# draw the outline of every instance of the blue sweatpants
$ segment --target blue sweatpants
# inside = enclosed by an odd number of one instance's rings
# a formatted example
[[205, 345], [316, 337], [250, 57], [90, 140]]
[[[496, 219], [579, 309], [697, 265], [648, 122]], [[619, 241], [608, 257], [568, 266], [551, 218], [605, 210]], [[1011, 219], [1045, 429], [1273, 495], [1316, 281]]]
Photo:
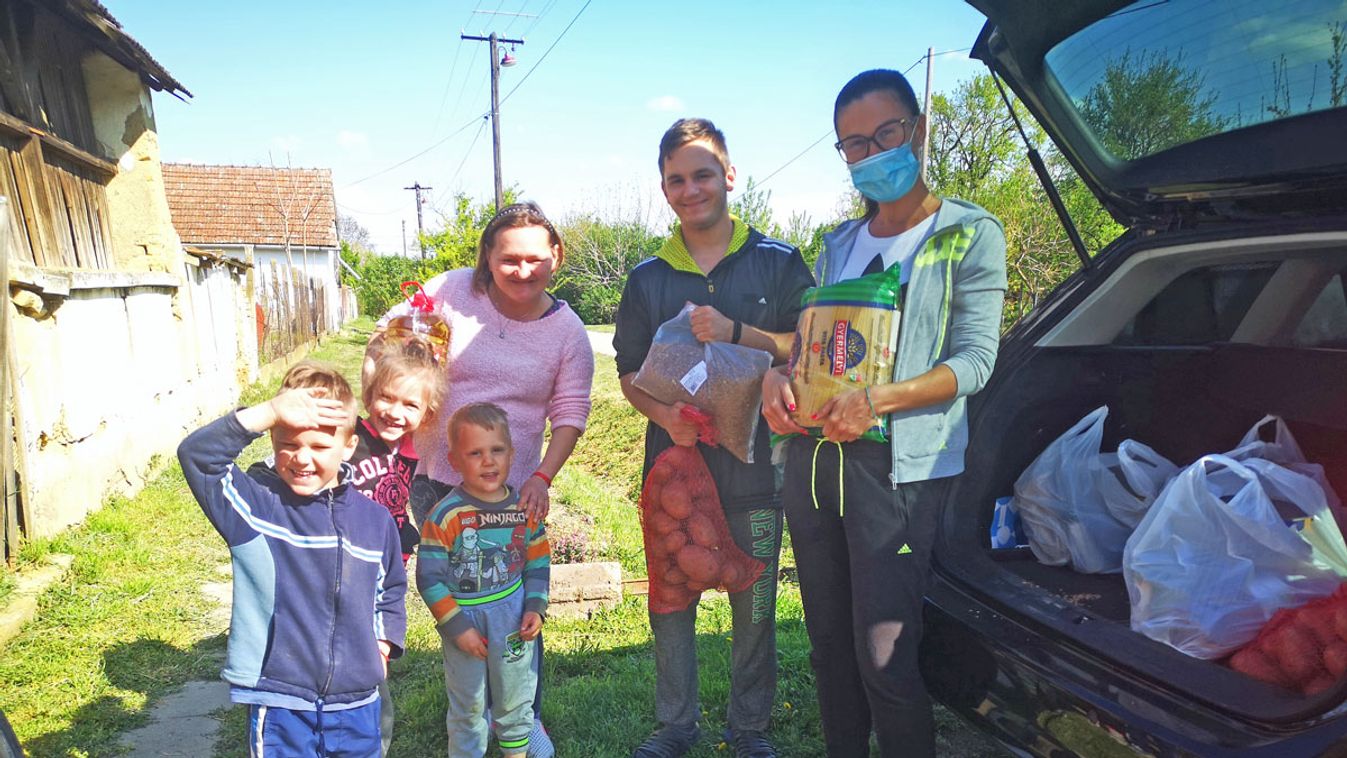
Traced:
[[251, 758], [377, 758], [380, 754], [380, 723], [381, 701], [377, 698], [369, 704], [350, 709], [318, 712], [294, 710], [272, 706], [250, 705], [249, 710], [249, 749]]

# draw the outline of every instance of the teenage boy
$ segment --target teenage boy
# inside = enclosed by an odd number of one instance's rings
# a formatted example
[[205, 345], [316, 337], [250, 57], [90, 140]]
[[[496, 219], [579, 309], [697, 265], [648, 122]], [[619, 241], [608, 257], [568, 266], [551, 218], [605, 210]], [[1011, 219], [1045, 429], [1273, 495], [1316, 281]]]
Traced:
[[[407, 585], [398, 531], [388, 511], [346, 483], [340, 471], [355, 449], [356, 399], [344, 378], [332, 368], [307, 362], [294, 366], [283, 380], [281, 392], [269, 401], [231, 413], [189, 435], [177, 450], [187, 483], [207, 516], [229, 547], [233, 564], [233, 601], [227, 658], [222, 677], [231, 684], [231, 700], [249, 706], [248, 746], [252, 756], [377, 756], [380, 752], [380, 703], [377, 688], [386, 675], [388, 659], [401, 655], [406, 623], [404, 597]], [[232, 462], [252, 440], [269, 431], [275, 456], [275, 468], [244, 473]]]
[[[662, 249], [630, 271], [616, 317], [616, 364], [625, 398], [648, 419], [645, 446], [645, 474], [659, 454], [672, 445], [697, 446], [714, 479], [734, 542], [767, 566], [752, 588], [729, 596], [732, 612], [731, 692], [728, 707], [729, 740], [739, 758], [769, 758], [776, 753], [765, 737], [776, 687], [775, 615], [777, 562], [781, 541], [782, 518], [766, 425], [760, 423], [754, 445], [754, 464], [744, 464], [722, 449], [697, 444], [695, 426], [680, 417], [681, 403], [663, 404], [631, 384], [660, 325], [677, 315], [687, 301], [698, 305], [690, 317], [697, 339], [742, 344], [769, 351], [778, 362], [788, 358], [804, 290], [813, 285], [812, 275], [797, 248], [765, 236], [729, 213], [727, 196], [736, 181], [723, 134], [708, 119], [677, 120], [661, 138], [658, 161], [663, 194], [679, 221]], [[660, 726], [634, 751], [633, 758], [674, 758], [687, 752], [700, 737], [694, 605], [679, 613], [649, 614], [656, 650], [656, 717]]]

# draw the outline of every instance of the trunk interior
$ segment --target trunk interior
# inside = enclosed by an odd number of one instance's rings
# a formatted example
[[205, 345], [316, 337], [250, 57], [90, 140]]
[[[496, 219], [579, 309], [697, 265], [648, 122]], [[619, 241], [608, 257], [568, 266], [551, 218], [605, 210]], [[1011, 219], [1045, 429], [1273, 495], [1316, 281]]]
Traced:
[[975, 398], [966, 475], [956, 481], [945, 517], [943, 554], [965, 556], [961, 561], [940, 560], [941, 568], [980, 591], [993, 595], [1003, 609], [1029, 616], [1127, 668], [1218, 707], [1260, 721], [1282, 721], [1323, 712], [1342, 699], [1347, 682], [1313, 699], [1257, 682], [1222, 666], [1187, 656], [1129, 630], [1129, 599], [1122, 574], [1092, 575], [1040, 564], [1027, 548], [993, 551], [987, 546], [994, 499], [1011, 493], [1019, 474], [1051, 442], [1093, 408], [1109, 405], [1103, 450], [1112, 451], [1126, 437], [1144, 442], [1182, 467], [1204, 454], [1229, 451], [1255, 422], [1270, 412], [1286, 419], [1309, 461], [1322, 464], [1337, 493], [1347, 494], [1347, 350], [1315, 350], [1221, 344], [1196, 347], [1156, 347], [1106, 346], [1040, 348]]
[[[1322, 464], [1336, 492], [1347, 493], [1347, 397], [1342, 380], [1347, 378], [1347, 351], [1304, 351], [1241, 346], [1194, 349], [1089, 348], [1043, 351], [1014, 383], [1046, 392], [1041, 404], [1030, 401], [1016, 411], [1012, 428], [1035, 431], [1028, 445], [1034, 456], [1088, 411], [1105, 403], [1111, 409], [1103, 449], [1112, 451], [1126, 437], [1143, 441], [1182, 467], [1204, 454], [1229, 451], [1252, 425], [1269, 412], [1285, 418], [1310, 461]], [[1105, 618], [1127, 623], [1128, 599], [1121, 575], [1089, 575], [1039, 564], [1030, 554], [1023, 559], [1004, 561], [1006, 568]], [[1007, 495], [1025, 464], [1009, 472]], [[990, 512], [986, 513], [984, 527], [990, 525]]]

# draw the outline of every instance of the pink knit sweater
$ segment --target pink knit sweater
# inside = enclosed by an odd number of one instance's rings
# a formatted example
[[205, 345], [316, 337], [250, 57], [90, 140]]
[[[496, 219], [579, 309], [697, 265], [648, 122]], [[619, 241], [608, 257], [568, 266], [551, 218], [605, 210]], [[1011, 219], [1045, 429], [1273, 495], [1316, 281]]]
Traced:
[[[422, 462], [417, 472], [443, 483], [457, 484], [461, 481], [448, 462], [447, 421], [458, 408], [473, 402], [493, 402], [508, 414], [515, 453], [507, 483], [517, 488], [531, 476], [541, 461], [545, 423], [550, 420], [553, 427], [572, 426], [583, 431], [591, 408], [590, 393], [594, 368], [593, 352], [583, 325], [576, 313], [563, 303], [559, 309], [541, 319], [526, 322], [509, 319], [496, 310], [486, 295], [479, 295], [471, 289], [472, 269], [456, 269], [432, 278], [423, 287], [439, 306], [451, 325], [449, 385], [439, 414], [417, 431], [414, 441]], [[407, 313], [410, 307], [405, 302], [391, 309], [382, 322], [393, 316]]]

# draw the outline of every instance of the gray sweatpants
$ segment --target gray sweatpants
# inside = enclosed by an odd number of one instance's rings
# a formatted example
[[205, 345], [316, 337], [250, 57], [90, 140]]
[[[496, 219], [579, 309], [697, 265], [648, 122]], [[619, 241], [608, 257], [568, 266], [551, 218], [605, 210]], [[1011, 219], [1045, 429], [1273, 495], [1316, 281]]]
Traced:
[[[782, 512], [776, 508], [726, 513], [731, 538], [744, 551], [767, 565], [758, 581], [747, 590], [729, 595], [732, 615], [731, 683], [727, 722], [732, 729], [762, 731], [767, 729], [776, 688], [777, 672], [775, 620], [778, 561], [782, 532]], [[656, 716], [661, 725], [690, 726], [697, 721], [699, 714], [695, 625], [697, 605], [693, 604], [683, 611], [669, 614], [650, 614], [656, 659]]]
[[508, 597], [477, 606], [463, 608], [464, 612], [487, 641], [487, 659], [483, 661], [464, 652], [440, 628], [448, 704], [446, 723], [449, 740], [448, 758], [481, 758], [485, 755], [489, 736], [484, 716], [488, 682], [493, 696], [492, 712], [496, 737], [504, 753], [525, 752], [533, 723], [532, 705], [537, 684], [533, 662], [535, 647], [533, 641], [524, 642], [517, 636], [524, 609], [522, 588]]

